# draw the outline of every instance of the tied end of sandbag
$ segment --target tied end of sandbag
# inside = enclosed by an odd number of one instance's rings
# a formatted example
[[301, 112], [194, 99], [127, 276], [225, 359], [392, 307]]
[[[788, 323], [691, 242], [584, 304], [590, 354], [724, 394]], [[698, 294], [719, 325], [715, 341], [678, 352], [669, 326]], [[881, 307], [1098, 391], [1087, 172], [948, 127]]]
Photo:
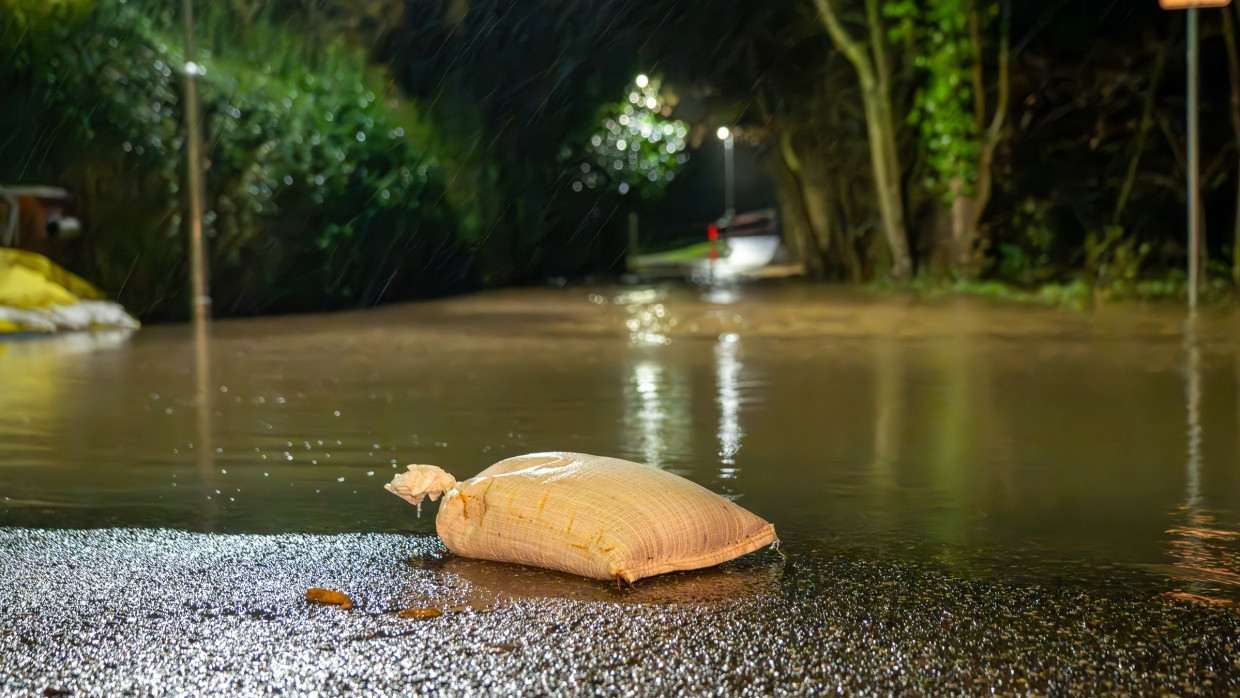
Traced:
[[436, 501], [443, 494], [454, 489], [457, 483], [456, 479], [437, 466], [417, 464], [407, 465], [407, 472], [397, 474], [390, 483], [383, 485], [385, 489], [417, 507], [419, 516], [423, 499], [429, 496], [432, 501]]
[[776, 537], [769, 546], [783, 559], [786, 560], [787, 556], [784, 552], [781, 547], [781, 541]]

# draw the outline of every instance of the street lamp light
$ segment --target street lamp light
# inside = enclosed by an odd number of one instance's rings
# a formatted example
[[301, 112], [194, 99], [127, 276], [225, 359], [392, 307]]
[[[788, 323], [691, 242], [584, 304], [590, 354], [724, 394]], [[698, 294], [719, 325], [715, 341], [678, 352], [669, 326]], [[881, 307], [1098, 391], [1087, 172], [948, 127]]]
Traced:
[[732, 129], [726, 126], [720, 126], [716, 133], [717, 137], [723, 141], [724, 149], [725, 202], [725, 219], [730, 223], [735, 213], [735, 187], [734, 164], [734, 134]]

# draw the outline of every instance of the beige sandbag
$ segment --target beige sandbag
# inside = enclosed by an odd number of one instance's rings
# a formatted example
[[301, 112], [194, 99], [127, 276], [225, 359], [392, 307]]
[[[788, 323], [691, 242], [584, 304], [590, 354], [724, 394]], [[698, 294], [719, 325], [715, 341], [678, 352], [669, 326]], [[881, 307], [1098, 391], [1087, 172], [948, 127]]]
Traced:
[[460, 556], [540, 566], [593, 578], [628, 582], [662, 573], [713, 566], [777, 542], [774, 526], [724, 498], [688, 480], [656, 468], [619, 459], [573, 453], [539, 453], [506, 459], [488, 468], [472, 479], [459, 483], [437, 466], [411, 465], [384, 488], [420, 507], [423, 497], [445, 495], [436, 518], [436, 530], [448, 549]]

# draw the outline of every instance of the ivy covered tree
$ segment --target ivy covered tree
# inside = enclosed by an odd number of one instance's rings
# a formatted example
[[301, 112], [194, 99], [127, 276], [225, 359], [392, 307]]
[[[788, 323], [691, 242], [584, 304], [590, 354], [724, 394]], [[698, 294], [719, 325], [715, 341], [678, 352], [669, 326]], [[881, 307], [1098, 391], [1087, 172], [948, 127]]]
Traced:
[[[946, 257], [950, 271], [965, 278], [974, 278], [980, 273], [983, 251], [979, 225], [991, 195], [995, 154], [1002, 138], [1010, 92], [1010, 11], [1007, 0], [901, 0], [884, 4], [884, 14], [891, 20], [890, 41], [912, 45], [918, 84], [906, 121], [916, 129], [927, 166], [925, 188], [939, 196], [950, 208], [951, 233]], [[985, 55], [986, 36], [998, 19], [996, 57], [992, 64]], [[997, 78], [987, 82], [988, 65], [992, 66]]]

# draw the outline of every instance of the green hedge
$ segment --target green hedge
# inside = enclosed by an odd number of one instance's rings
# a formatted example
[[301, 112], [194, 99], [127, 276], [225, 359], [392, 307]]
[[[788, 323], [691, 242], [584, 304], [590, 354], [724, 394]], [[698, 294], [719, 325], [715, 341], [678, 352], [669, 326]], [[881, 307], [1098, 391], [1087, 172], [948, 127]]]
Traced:
[[[212, 293], [218, 314], [329, 309], [420, 296], [469, 284], [469, 259], [456, 238], [439, 168], [423, 146], [427, 131], [384, 105], [361, 52], [336, 39], [307, 40], [271, 17], [259, 16], [241, 24], [228, 11], [208, 6], [197, 30], [208, 50], [200, 51], [203, 122]], [[188, 307], [183, 201], [182, 27], [168, 3], [145, 0], [47, 3], [42, 0], [0, 0], [0, 83], [0, 182], [60, 183], [72, 188], [87, 224], [85, 240], [66, 261], [144, 318], [184, 317]]]

